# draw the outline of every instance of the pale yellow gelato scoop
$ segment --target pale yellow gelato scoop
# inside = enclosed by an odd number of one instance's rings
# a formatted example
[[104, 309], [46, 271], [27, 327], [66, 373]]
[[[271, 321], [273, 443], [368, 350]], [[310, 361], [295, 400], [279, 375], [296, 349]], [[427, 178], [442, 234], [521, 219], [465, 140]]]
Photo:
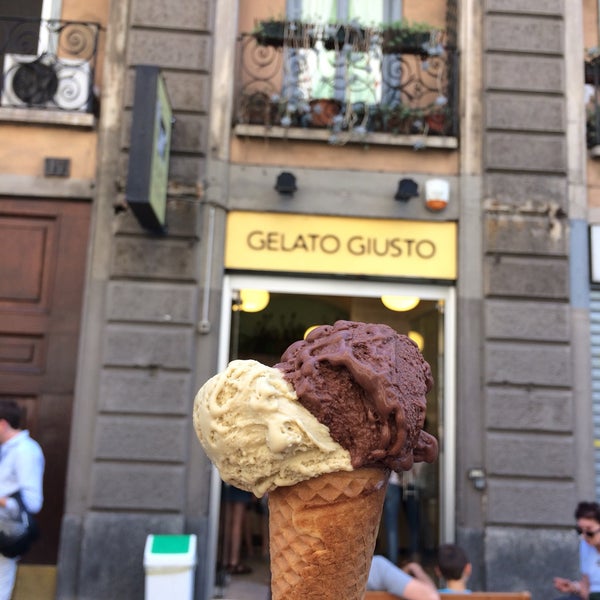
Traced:
[[268, 367], [254, 360], [233, 360], [224, 370], [207, 381], [200, 389], [195, 398], [193, 420], [196, 433], [208, 456], [218, 469], [223, 481], [252, 492], [259, 497], [278, 486], [289, 486], [324, 473], [353, 470], [349, 452], [331, 438], [328, 427], [322, 424], [299, 403], [295, 392], [278, 369]]

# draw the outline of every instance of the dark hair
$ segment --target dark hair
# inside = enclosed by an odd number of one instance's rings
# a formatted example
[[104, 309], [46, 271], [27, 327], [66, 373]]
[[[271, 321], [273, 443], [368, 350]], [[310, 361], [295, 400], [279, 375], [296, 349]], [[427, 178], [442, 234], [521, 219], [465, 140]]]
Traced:
[[596, 521], [596, 522], [600, 523], [600, 505], [596, 502], [591, 502], [583, 501], [578, 504], [575, 511], [574, 515], [576, 520], [583, 518], [591, 519]]
[[470, 562], [466, 553], [460, 546], [453, 544], [444, 544], [439, 547], [438, 552], [438, 567], [440, 572], [445, 580], [458, 580], [462, 577], [465, 566]]
[[0, 419], [3, 419], [7, 421], [11, 428], [16, 429], [21, 429], [21, 422], [23, 415], [23, 411], [19, 405], [15, 401], [9, 400], [0, 400]]

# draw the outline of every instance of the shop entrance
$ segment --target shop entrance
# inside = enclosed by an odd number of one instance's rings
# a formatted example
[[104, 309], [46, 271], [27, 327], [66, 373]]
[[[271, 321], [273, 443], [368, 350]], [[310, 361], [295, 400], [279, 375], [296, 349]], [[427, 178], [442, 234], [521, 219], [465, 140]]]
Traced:
[[[391, 514], [387, 520], [382, 519], [376, 551], [400, 563], [408, 559], [425, 562], [432, 560], [438, 544], [453, 538], [453, 497], [454, 481], [453, 464], [454, 446], [452, 437], [454, 406], [453, 386], [454, 310], [454, 291], [451, 287], [392, 283], [377, 281], [360, 281], [230, 275], [225, 278], [219, 363], [219, 371], [233, 359], [255, 359], [271, 367], [277, 363], [285, 349], [293, 342], [302, 338], [311, 327], [342, 319], [386, 324], [416, 340], [432, 369], [435, 385], [428, 397], [426, 429], [440, 440], [440, 458], [432, 465], [420, 464], [397, 480], [389, 498]], [[212, 510], [220, 519], [212, 519], [211, 544], [216, 566], [216, 584], [227, 588], [226, 597], [238, 600], [250, 600], [260, 597], [260, 586], [268, 587], [267, 526], [266, 502], [252, 497], [246, 507], [241, 529], [235, 523], [234, 503], [228, 501], [230, 490], [222, 487], [218, 472], [213, 470]], [[413, 299], [413, 306], [400, 310], [392, 302]], [[230, 552], [239, 544], [239, 559]], [[232, 560], [242, 566], [231, 569]]]

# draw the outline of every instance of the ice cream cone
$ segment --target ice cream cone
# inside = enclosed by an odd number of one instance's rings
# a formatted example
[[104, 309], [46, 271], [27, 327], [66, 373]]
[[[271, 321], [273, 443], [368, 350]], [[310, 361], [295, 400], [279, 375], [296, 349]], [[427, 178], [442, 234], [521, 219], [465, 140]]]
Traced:
[[269, 493], [269, 508], [272, 600], [363, 600], [382, 511], [389, 471], [379, 468], [361, 468], [354, 471], [341, 471], [312, 478], [288, 487], [280, 487]]

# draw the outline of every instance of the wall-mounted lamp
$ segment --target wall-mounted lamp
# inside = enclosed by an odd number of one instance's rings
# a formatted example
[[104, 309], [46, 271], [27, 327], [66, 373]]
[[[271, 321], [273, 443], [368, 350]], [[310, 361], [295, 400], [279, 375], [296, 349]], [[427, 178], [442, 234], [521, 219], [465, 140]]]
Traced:
[[391, 310], [401, 312], [410, 311], [418, 305], [420, 301], [419, 297], [388, 295], [381, 296], [381, 300], [385, 307]]
[[413, 197], [419, 197], [418, 184], [414, 180], [405, 178], [399, 181], [397, 191], [394, 197], [396, 200], [405, 202], [409, 200]]
[[483, 468], [470, 468], [467, 473], [468, 478], [472, 483], [475, 489], [481, 491], [485, 489], [486, 485], [486, 474]]
[[443, 179], [431, 179], [426, 181], [425, 186], [425, 202], [427, 208], [433, 211], [440, 211], [447, 207], [449, 196], [449, 182]]
[[289, 195], [293, 195], [297, 189], [296, 182], [296, 178], [293, 173], [284, 171], [278, 175], [276, 180], [275, 189], [281, 194]]
[[243, 289], [239, 291], [239, 296], [234, 303], [232, 308], [234, 311], [257, 312], [264, 310], [269, 303], [270, 299], [270, 295], [268, 291], [264, 290]]

